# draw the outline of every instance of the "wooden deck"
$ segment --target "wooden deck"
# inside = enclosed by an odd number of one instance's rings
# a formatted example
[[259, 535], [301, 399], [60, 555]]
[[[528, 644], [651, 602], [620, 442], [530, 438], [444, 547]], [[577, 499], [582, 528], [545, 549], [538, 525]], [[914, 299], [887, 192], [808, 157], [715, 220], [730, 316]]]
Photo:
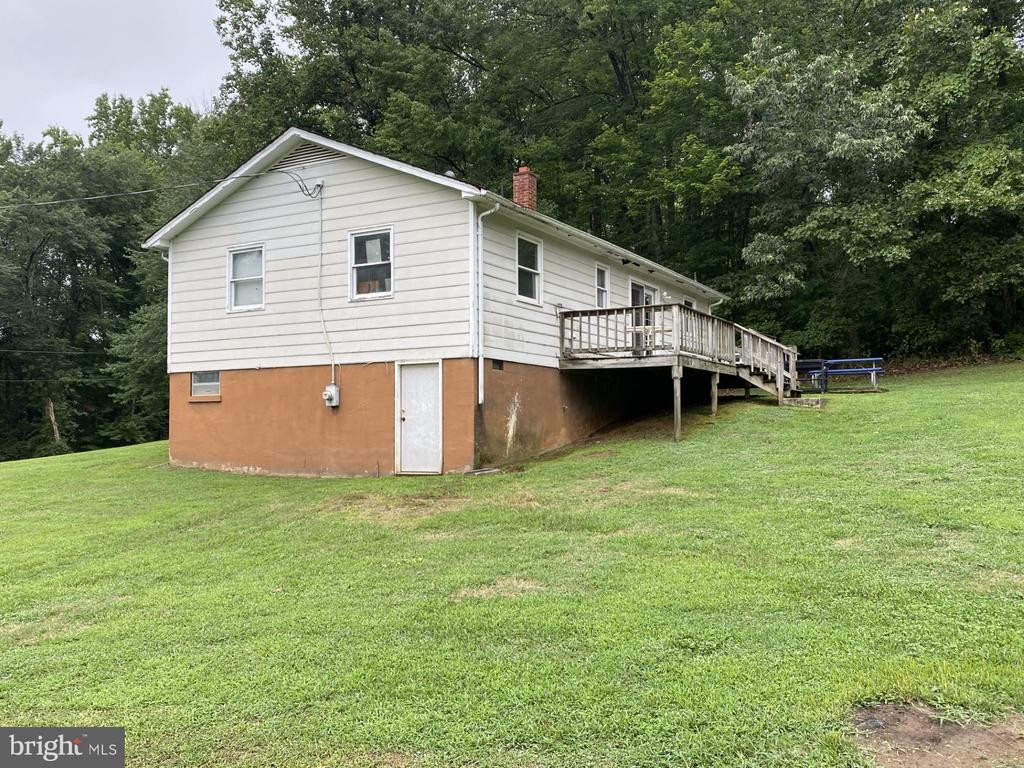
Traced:
[[797, 350], [753, 330], [721, 318], [674, 303], [653, 305], [565, 311], [560, 312], [560, 368], [565, 370], [627, 368], [654, 366], [672, 367], [677, 440], [680, 432], [681, 381], [685, 367], [712, 373], [712, 412], [717, 409], [718, 380], [721, 374], [736, 376], [748, 384], [769, 391], [781, 403], [785, 397], [799, 395], [796, 365], [798, 355]]

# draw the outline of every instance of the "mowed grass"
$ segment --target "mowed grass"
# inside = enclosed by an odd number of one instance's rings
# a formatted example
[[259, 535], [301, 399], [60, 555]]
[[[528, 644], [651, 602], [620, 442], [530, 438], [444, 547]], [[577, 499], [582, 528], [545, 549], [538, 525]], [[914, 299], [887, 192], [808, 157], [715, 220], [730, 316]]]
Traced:
[[498, 476], [316, 480], [237, 476], [168, 467], [163, 443], [0, 465], [0, 720], [7, 725], [124, 725], [130, 766], [866, 766], [849, 737], [851, 708], [878, 700], [929, 702], [955, 718], [993, 717], [1024, 705], [1024, 365], [1014, 364], [892, 378], [888, 394], [835, 396], [822, 412], [727, 400], [715, 422], [700, 408], [687, 413], [685, 441], [673, 445], [662, 426], [640, 428]]

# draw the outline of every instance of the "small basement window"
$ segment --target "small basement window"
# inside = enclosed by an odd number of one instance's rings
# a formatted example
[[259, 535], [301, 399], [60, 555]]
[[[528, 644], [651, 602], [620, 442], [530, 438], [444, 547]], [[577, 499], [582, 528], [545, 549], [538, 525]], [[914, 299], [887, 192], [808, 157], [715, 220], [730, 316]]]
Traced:
[[683, 297], [682, 302], [683, 306], [693, 309], [697, 306], [693, 299]]
[[220, 395], [220, 371], [204, 371], [191, 373], [191, 394], [193, 397], [216, 396]]
[[351, 274], [351, 299], [368, 297], [392, 295], [392, 232], [389, 228], [379, 231], [355, 233], [350, 236]]
[[609, 274], [608, 269], [602, 266], [596, 266], [596, 307], [601, 308], [607, 308], [609, 305]]
[[539, 242], [528, 239], [521, 235], [517, 235], [517, 297], [541, 304], [541, 267], [542, 257], [541, 246]]
[[229, 252], [229, 310], [243, 310], [262, 309], [264, 305], [264, 255], [262, 246], [235, 249]]

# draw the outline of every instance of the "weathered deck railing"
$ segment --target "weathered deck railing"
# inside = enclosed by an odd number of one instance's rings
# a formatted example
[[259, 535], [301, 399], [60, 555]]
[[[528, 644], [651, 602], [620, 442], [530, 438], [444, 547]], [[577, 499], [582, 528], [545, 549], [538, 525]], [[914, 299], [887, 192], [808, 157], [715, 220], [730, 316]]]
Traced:
[[743, 366], [755, 373], [767, 375], [795, 386], [797, 350], [757, 332], [726, 320], [679, 304], [657, 304], [653, 305], [565, 311], [560, 312], [560, 353], [563, 358], [572, 360], [633, 357], [641, 358], [659, 355], [686, 355], [730, 366]]

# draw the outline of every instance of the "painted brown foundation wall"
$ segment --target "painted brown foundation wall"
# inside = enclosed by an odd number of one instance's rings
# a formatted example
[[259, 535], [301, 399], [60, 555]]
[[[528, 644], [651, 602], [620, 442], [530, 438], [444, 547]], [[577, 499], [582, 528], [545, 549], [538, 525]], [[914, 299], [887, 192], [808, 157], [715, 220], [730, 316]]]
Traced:
[[[220, 401], [196, 401], [190, 397], [190, 373], [178, 373], [170, 375], [170, 459], [174, 464], [277, 474], [332, 475], [392, 474], [395, 470], [395, 364], [338, 365], [337, 380], [341, 390], [341, 407], [325, 408], [320, 395], [331, 376], [328, 366], [222, 371]], [[473, 466], [476, 398], [476, 371], [474, 359], [443, 360], [443, 471], [462, 471]]]
[[[658, 390], [670, 391], [670, 374], [659, 369], [651, 371], [561, 371], [554, 368], [506, 362], [497, 370], [490, 359], [485, 364], [485, 403], [481, 407], [477, 427], [477, 465], [497, 464], [526, 458], [585, 438], [601, 428], [634, 412], [638, 402], [652, 398], [644, 392], [652, 380]], [[660, 387], [654, 378], [660, 374]]]

